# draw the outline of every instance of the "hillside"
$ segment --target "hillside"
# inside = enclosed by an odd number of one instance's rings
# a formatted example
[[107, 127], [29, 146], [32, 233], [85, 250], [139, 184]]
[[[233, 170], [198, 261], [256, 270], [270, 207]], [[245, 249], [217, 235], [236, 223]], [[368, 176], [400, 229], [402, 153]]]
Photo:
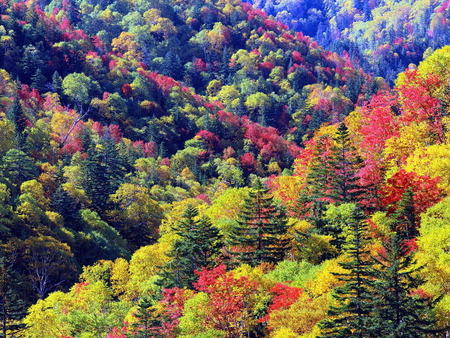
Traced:
[[258, 0], [253, 2], [256, 6], [292, 28], [314, 38], [321, 45], [329, 50], [341, 53], [345, 51], [371, 75], [384, 77], [389, 83], [393, 83], [398, 73], [402, 72], [412, 63], [416, 65], [435, 50], [449, 44], [449, 37], [446, 33], [449, 26], [449, 2], [440, 0], [424, 1], [412, 1], [408, 0], [396, 1], [333, 1], [329, 0], [311, 1], [302, 1], [282, 0], [278, 1], [266, 0]]
[[[448, 195], [448, 73], [449, 47], [427, 52], [424, 61], [401, 72], [389, 88], [394, 76], [390, 65], [377, 64], [378, 73], [344, 49], [332, 52], [319, 45], [312, 20], [302, 32], [293, 30], [252, 4], [238, 1], [55, 1], [31, 1], [3, 2], [0, 6], [0, 154], [0, 300], [1, 336], [48, 337], [254, 337], [335, 337], [334, 326], [344, 317], [344, 330], [361, 330], [359, 319], [373, 318], [366, 335], [379, 337], [381, 332], [395, 332], [404, 322], [411, 337], [429, 337], [427, 332], [448, 326], [450, 290], [447, 213]], [[384, 292], [396, 277], [401, 281], [395, 304]], [[361, 274], [367, 277], [364, 294], [351, 285]], [[368, 307], [364, 315], [344, 305], [350, 300]], [[288, 3], [256, 3], [270, 12]], [[394, 308], [399, 321], [386, 323]], [[364, 303], [367, 292], [377, 303]], [[314, 5], [304, 2], [305, 14]], [[391, 74], [386, 79], [370, 75]], [[333, 40], [348, 41], [338, 35]]]

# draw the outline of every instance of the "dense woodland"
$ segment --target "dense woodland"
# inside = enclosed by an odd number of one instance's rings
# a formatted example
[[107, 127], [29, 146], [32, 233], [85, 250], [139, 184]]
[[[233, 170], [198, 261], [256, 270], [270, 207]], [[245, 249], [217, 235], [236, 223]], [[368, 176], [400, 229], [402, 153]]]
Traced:
[[450, 337], [450, 90], [449, 1], [266, 1], [242, 2], [238, 0], [99, 0], [0, 0], [0, 337], [59, 338], [188, 338], [443, 337]]

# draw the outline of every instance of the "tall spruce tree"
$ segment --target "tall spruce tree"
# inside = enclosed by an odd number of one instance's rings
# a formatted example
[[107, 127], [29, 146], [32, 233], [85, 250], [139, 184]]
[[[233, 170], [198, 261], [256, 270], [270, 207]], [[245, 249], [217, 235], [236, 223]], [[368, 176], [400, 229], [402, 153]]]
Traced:
[[161, 326], [162, 321], [161, 315], [157, 315], [154, 305], [156, 301], [148, 297], [144, 297], [139, 300], [136, 311], [133, 315], [137, 318], [137, 321], [132, 324], [133, 332], [132, 337], [137, 338], [160, 338], [165, 337], [165, 335], [161, 335], [158, 330]]
[[23, 147], [26, 137], [26, 132], [25, 130], [28, 124], [28, 120], [24, 112], [18, 96], [16, 93], [13, 100], [13, 103], [8, 109], [6, 113], [7, 118], [14, 123], [16, 135], [15, 135], [17, 147], [20, 149]]
[[425, 281], [418, 274], [423, 267], [414, 267], [413, 253], [408, 243], [399, 234], [394, 233], [388, 240], [384, 241], [384, 252], [373, 258], [376, 262], [372, 274], [375, 278], [373, 294], [373, 304], [372, 317], [368, 326], [374, 337], [397, 338], [416, 338], [425, 337], [431, 333], [436, 333], [440, 331], [436, 326], [433, 309], [437, 301], [414, 293]]
[[26, 315], [26, 306], [24, 301], [20, 299], [17, 290], [13, 289], [21, 283], [15, 278], [11, 266], [7, 261], [5, 257], [0, 257], [0, 338], [13, 337], [21, 331], [24, 327], [20, 320]]
[[298, 213], [300, 217], [306, 220], [314, 226], [314, 232], [321, 234], [328, 234], [328, 229], [326, 229], [327, 222], [324, 216], [326, 210], [326, 206], [331, 203], [330, 194], [330, 183], [332, 179], [333, 169], [330, 155], [323, 154], [326, 152], [326, 138], [319, 138], [317, 148], [315, 149], [314, 158], [312, 162], [306, 178], [306, 188], [301, 191], [298, 200]]
[[120, 155], [113, 139], [107, 135], [101, 139], [99, 145], [92, 144], [87, 151], [88, 156], [83, 162], [83, 187], [91, 201], [96, 211], [103, 214], [107, 207], [108, 196], [114, 193], [123, 181], [124, 177], [128, 170], [126, 163]]
[[418, 220], [416, 216], [414, 204], [414, 194], [411, 188], [408, 188], [405, 192], [399, 202], [397, 202], [396, 208], [394, 212], [392, 213], [391, 218], [395, 220], [392, 226], [392, 230], [396, 232], [402, 239], [409, 240], [415, 238], [418, 234]]
[[310, 222], [316, 226], [320, 233], [320, 227], [324, 226], [324, 220], [321, 219], [325, 210], [326, 205], [330, 203], [338, 204], [351, 203], [357, 203], [363, 200], [366, 188], [359, 184], [358, 172], [362, 164], [361, 158], [357, 155], [356, 150], [351, 144], [348, 129], [344, 123], [340, 123], [336, 135], [333, 139], [333, 145], [326, 144], [331, 141], [325, 137], [320, 138], [315, 152], [315, 156], [311, 164], [310, 170], [306, 178], [308, 188], [299, 196], [299, 204]]
[[5, 155], [1, 158], [0, 163], [0, 173], [14, 185], [13, 189], [11, 191], [13, 194], [18, 192], [20, 185], [24, 182], [32, 179], [38, 176], [39, 172], [37, 167], [34, 162], [33, 159], [22, 151], [14, 148], [8, 150]]
[[255, 266], [263, 262], [275, 263], [283, 260], [289, 248], [290, 241], [287, 236], [287, 217], [284, 209], [275, 203], [267, 188], [263, 184], [260, 179], [257, 179], [245, 201], [236, 224], [232, 226], [229, 236], [230, 253], [239, 262]]
[[182, 287], [193, 288], [192, 283], [197, 282], [197, 277], [193, 271], [205, 268], [212, 268], [219, 264], [216, 259], [220, 254], [222, 247], [221, 236], [218, 229], [212, 225], [211, 221], [205, 216], [199, 217], [199, 212], [194, 206], [188, 205], [185, 211], [182, 215], [183, 219], [172, 228], [180, 238], [175, 241], [172, 249], [168, 254], [172, 259], [163, 269], [161, 285], [165, 287]]
[[332, 148], [331, 165], [334, 172], [331, 176], [330, 189], [329, 197], [337, 204], [348, 203], [357, 203], [361, 201], [366, 190], [359, 183], [359, 178], [357, 174], [363, 163], [362, 159], [356, 154], [356, 149], [351, 145], [348, 129], [344, 123], [341, 123], [338, 128], [336, 135], [333, 139], [335, 143]]
[[[315, 234], [332, 236], [332, 243], [339, 251], [340, 247], [340, 239], [342, 236], [342, 229], [331, 224], [324, 214], [330, 204], [340, 205], [348, 203], [352, 203], [363, 204], [365, 194], [367, 187], [364, 187], [359, 184], [358, 172], [361, 167], [362, 162], [357, 154], [355, 149], [351, 144], [348, 130], [344, 123], [340, 123], [336, 135], [332, 140], [328, 137], [323, 137], [319, 139], [315, 152], [315, 156], [311, 164], [310, 170], [306, 178], [306, 188], [302, 190], [298, 198], [299, 216], [308, 221], [313, 227], [310, 231]], [[298, 241], [303, 242], [302, 234], [299, 234]], [[324, 255], [324, 258], [332, 258], [333, 254]]]
[[344, 286], [335, 288], [333, 296], [337, 304], [330, 307], [327, 313], [330, 317], [319, 324], [322, 332], [319, 338], [355, 338], [372, 337], [367, 330], [367, 326], [370, 321], [372, 310], [371, 292], [373, 281], [371, 268], [373, 264], [368, 252], [365, 248], [366, 237], [365, 233], [366, 225], [365, 216], [359, 207], [355, 206], [347, 225], [350, 230], [346, 251], [349, 261], [339, 263], [348, 273], [336, 274], [340, 280], [345, 282]]

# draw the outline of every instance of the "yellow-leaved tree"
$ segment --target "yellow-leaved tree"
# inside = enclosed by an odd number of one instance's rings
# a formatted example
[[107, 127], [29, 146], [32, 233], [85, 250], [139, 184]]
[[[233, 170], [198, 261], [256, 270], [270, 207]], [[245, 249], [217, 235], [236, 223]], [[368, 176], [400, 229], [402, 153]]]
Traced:
[[422, 275], [428, 281], [422, 286], [425, 291], [429, 293], [434, 297], [442, 296], [442, 298], [436, 307], [436, 309], [441, 326], [449, 328], [450, 324], [450, 198], [448, 197], [430, 208], [421, 215], [421, 227], [418, 229], [420, 234], [417, 239], [418, 251], [416, 255], [419, 265], [423, 265]]

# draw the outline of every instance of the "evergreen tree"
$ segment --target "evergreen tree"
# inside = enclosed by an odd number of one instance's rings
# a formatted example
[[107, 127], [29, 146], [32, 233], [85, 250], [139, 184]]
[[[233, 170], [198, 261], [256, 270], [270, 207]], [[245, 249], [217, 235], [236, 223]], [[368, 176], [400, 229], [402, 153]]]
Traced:
[[172, 51], [169, 51], [165, 56], [162, 65], [162, 74], [169, 76], [177, 80], [181, 80], [183, 77], [183, 66], [181, 62], [180, 57]]
[[40, 92], [42, 92], [46, 89], [47, 81], [46, 77], [43, 74], [41, 69], [39, 67], [35, 72], [32, 77], [32, 82], [31, 87], [36, 89]]
[[61, 92], [62, 86], [62, 82], [63, 82], [62, 78], [57, 71], [55, 71], [52, 76], [52, 81], [51, 85], [52, 91], [59, 93]]
[[193, 288], [192, 283], [196, 282], [197, 277], [193, 271], [205, 268], [214, 268], [217, 264], [216, 258], [219, 256], [222, 247], [221, 236], [218, 229], [211, 224], [209, 218], [203, 216], [199, 217], [198, 209], [189, 204], [182, 216], [183, 218], [173, 229], [180, 238], [174, 242], [172, 250], [167, 255], [173, 259], [164, 268], [162, 284], [166, 287], [182, 287]]
[[409, 240], [415, 238], [418, 234], [417, 226], [418, 227], [416, 214], [415, 212], [413, 196], [413, 192], [411, 188], [406, 190], [406, 191], [399, 202], [397, 202], [396, 209], [392, 214], [391, 218], [395, 220], [391, 230], [395, 231], [399, 237], [405, 240]]
[[94, 144], [87, 150], [88, 155], [87, 159], [83, 161], [83, 187], [92, 202], [94, 207], [100, 214], [107, 209], [107, 202], [110, 194], [114, 193], [123, 181], [125, 175], [128, 169], [125, 162], [121, 157], [117, 149], [114, 140], [108, 135], [100, 140], [100, 148]]
[[13, 211], [12, 205], [10, 205], [11, 194], [6, 184], [0, 182], [0, 243], [4, 243], [12, 234], [12, 229], [14, 226], [15, 220], [17, 216]]
[[249, 197], [245, 199], [244, 204], [236, 224], [232, 226], [229, 237], [229, 244], [233, 249], [229, 252], [241, 263], [246, 263], [252, 266], [255, 266], [263, 262], [276, 263], [283, 260], [288, 249], [290, 240], [286, 237], [287, 231], [287, 217], [283, 208], [274, 203], [273, 196], [269, 195], [267, 187], [264, 186], [260, 179], [257, 179], [252, 189], [249, 193]]
[[336, 204], [349, 203], [357, 203], [362, 200], [365, 190], [359, 183], [359, 179], [357, 174], [363, 163], [362, 159], [356, 154], [356, 150], [351, 144], [348, 129], [344, 123], [340, 123], [336, 136], [334, 139], [335, 145], [331, 148], [332, 152], [332, 158], [331, 163], [333, 172], [332, 175], [330, 191], [330, 196]]
[[324, 137], [318, 140], [315, 156], [311, 164], [309, 173], [306, 176], [307, 188], [302, 191], [298, 199], [299, 211], [299, 215], [313, 225], [312, 232], [322, 235], [331, 235], [333, 238], [332, 242], [339, 250], [339, 244], [338, 244], [342, 228], [331, 226], [325, 216], [325, 212], [329, 204], [341, 205], [347, 203], [358, 203], [362, 204], [367, 187], [362, 187], [359, 183], [358, 172], [362, 164], [362, 160], [357, 156], [355, 148], [351, 145], [348, 130], [344, 123], [341, 123], [338, 130], [332, 146], [328, 144], [331, 140]]
[[376, 280], [374, 284], [372, 318], [370, 322], [370, 329], [373, 333], [373, 336], [391, 338], [414, 338], [425, 337], [427, 333], [435, 333], [441, 331], [435, 328], [436, 321], [433, 315], [433, 307], [439, 299], [433, 300], [412, 292], [425, 282], [417, 273], [424, 267], [414, 268], [413, 253], [410, 247], [399, 234], [394, 233], [384, 244], [384, 252], [375, 257], [376, 264], [372, 273]]
[[[28, 46], [24, 47], [23, 56], [21, 60], [20, 66], [19, 70], [21, 74], [21, 78], [24, 82], [29, 83], [29, 79], [34, 75], [37, 69], [41, 67], [45, 63], [42, 59], [42, 54], [40, 50], [36, 46], [29, 44]], [[39, 46], [39, 44], [36, 45]]]
[[64, 218], [64, 226], [78, 231], [82, 230], [81, 217], [79, 213], [81, 207], [77, 201], [72, 197], [63, 189], [61, 184], [56, 190], [51, 197], [50, 205], [52, 209], [60, 214]]
[[159, 317], [155, 312], [154, 306], [154, 302], [151, 298], [143, 296], [139, 302], [137, 307], [137, 311], [133, 314], [138, 320], [132, 324], [133, 332], [132, 337], [137, 338], [155, 338], [164, 337], [161, 335], [159, 335], [157, 328], [161, 327], [162, 320]]
[[38, 170], [36, 166], [33, 161], [33, 159], [26, 155], [23, 151], [14, 148], [9, 150], [2, 158], [0, 162], [0, 172], [18, 189], [21, 183], [25, 181], [30, 180], [34, 178], [38, 175]]
[[345, 281], [345, 285], [334, 290], [333, 298], [336, 300], [337, 304], [330, 307], [327, 313], [331, 318], [325, 320], [320, 323], [322, 331], [320, 338], [354, 338], [373, 337], [367, 333], [367, 327], [372, 311], [371, 293], [373, 281], [372, 280], [372, 268], [373, 263], [369, 257], [369, 253], [364, 247], [366, 241], [365, 234], [366, 223], [364, 215], [359, 207], [355, 206], [351, 216], [348, 221], [348, 226], [352, 234], [348, 238], [348, 246], [346, 250], [349, 261], [338, 263], [349, 273], [336, 274], [341, 281]]
[[0, 257], [0, 338], [13, 337], [25, 326], [20, 321], [26, 314], [26, 306], [23, 300], [19, 298], [18, 292], [14, 289], [19, 283], [17, 279], [13, 277], [13, 272], [5, 257]]
[[227, 84], [229, 80], [232, 73], [229, 65], [230, 61], [230, 54], [226, 45], [225, 45], [224, 49], [223, 49], [221, 61], [219, 65], [220, 69], [219, 71], [221, 77], [222, 83]]
[[332, 179], [333, 170], [332, 161], [329, 155], [325, 155], [326, 149], [325, 142], [327, 141], [323, 138], [320, 138], [315, 152], [313, 160], [306, 178], [306, 188], [301, 191], [297, 203], [299, 207], [298, 213], [300, 217], [306, 220], [314, 226], [314, 232], [321, 234], [327, 235], [329, 231], [326, 227], [326, 221], [324, 215], [327, 205], [332, 201], [330, 198], [330, 182]]
[[14, 98], [13, 103], [6, 113], [7, 118], [14, 123], [15, 127], [17, 143], [19, 147], [23, 146], [24, 140], [25, 142], [25, 137], [24, 133], [28, 123], [28, 120], [24, 113], [17, 94], [16, 94]]

